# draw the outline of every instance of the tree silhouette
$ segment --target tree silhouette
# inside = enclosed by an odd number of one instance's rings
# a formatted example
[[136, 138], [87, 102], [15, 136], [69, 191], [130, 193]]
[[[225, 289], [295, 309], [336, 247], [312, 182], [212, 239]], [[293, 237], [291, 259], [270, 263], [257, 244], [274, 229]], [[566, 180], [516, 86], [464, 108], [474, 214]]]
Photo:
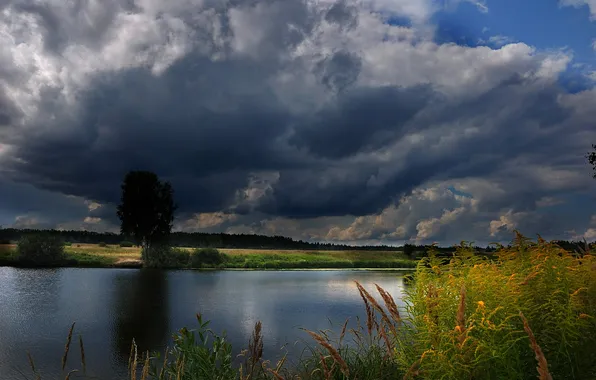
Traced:
[[117, 214], [121, 221], [121, 233], [134, 239], [137, 244], [142, 246], [146, 251], [152, 244], [165, 242], [169, 236], [172, 228], [176, 206], [173, 200], [173, 190], [170, 182], [161, 182], [156, 174], [148, 171], [130, 171], [125, 177], [121, 187], [122, 189], [121, 203], [118, 207]]
[[596, 144], [594, 144], [592, 145], [593, 151], [586, 156], [587, 157], [589, 162], [593, 167], [594, 173], [593, 172], [593, 176], [596, 180]]

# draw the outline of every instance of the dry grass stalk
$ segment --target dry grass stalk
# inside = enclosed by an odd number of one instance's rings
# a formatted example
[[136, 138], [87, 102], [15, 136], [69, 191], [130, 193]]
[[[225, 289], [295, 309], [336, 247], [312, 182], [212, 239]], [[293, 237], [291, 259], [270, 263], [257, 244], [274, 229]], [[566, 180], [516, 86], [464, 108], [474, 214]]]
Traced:
[[361, 285], [356, 281], [355, 280], [360, 295], [365, 305], [367, 317], [367, 330], [370, 337], [372, 335], [373, 323], [374, 316], [373, 311], [368, 301], [363, 292], [363, 289]]
[[62, 359], [62, 370], [64, 370], [66, 365], [68, 354], [71, 342], [73, 330], [74, 330], [75, 323], [73, 323], [70, 328], [65, 347], [64, 353]]
[[459, 331], [459, 335], [458, 339], [461, 347], [465, 339], [465, 334], [466, 330], [465, 323], [465, 304], [466, 292], [465, 285], [462, 285], [460, 292], [460, 300], [457, 312], [457, 317], [456, 315], [458, 329]]
[[344, 323], [340, 334], [339, 341], [338, 345], [341, 347], [341, 344], [345, 336], [346, 331], [349, 320], [349, 317]]
[[136, 346], [134, 338], [133, 337], [129, 355], [128, 370], [130, 370], [132, 364], [133, 358], [134, 355], [135, 357]]
[[285, 378], [280, 375], [277, 370], [275, 370], [268, 368], [267, 370], [273, 375], [276, 380], [285, 380]]
[[540, 264], [535, 268], [536, 270], [528, 275], [521, 284], [522, 285], [527, 285], [530, 280], [536, 277], [539, 273], [538, 268], [542, 265]]
[[33, 359], [29, 351], [28, 350], [27, 354], [30, 366], [32, 370], [34, 375], [36, 376], [36, 380], [40, 380], [41, 378], [41, 377], [36, 371]]
[[387, 356], [390, 357], [391, 357], [392, 353], [393, 350], [392, 345], [385, 331], [385, 326], [382, 326], [378, 331], [384, 341], [386, 345], [387, 351]]
[[86, 361], [84, 347], [82, 336], [83, 335], [79, 335], [79, 344], [81, 356], [81, 362], [83, 370], [83, 373], [86, 373]]
[[177, 369], [177, 375], [176, 380], [181, 380], [184, 372], [184, 367], [185, 361], [184, 363], [184, 358], [183, 356], [181, 360], [179, 360], [179, 365]]
[[255, 365], [262, 357], [263, 353], [262, 325], [260, 321], [256, 322], [251, 341], [249, 343], [249, 349], [251, 357], [251, 364]]
[[78, 372], [78, 370], [72, 370], [66, 375], [65, 380], [69, 380], [71, 375], [74, 373]]
[[253, 377], [255, 368], [262, 358], [263, 352], [262, 325], [261, 321], [257, 321], [254, 328], [253, 333], [249, 341], [248, 350], [243, 353], [248, 353], [249, 357], [246, 363], [246, 368], [247, 370], [246, 377], [242, 377], [242, 372], [241, 375], [241, 379], [249, 379]]
[[390, 294], [377, 284], [375, 284], [376, 287], [379, 293], [383, 299], [387, 308], [389, 311], [392, 317], [395, 322], [400, 323], [401, 321], [401, 317], [397, 306], [393, 298]]
[[522, 320], [524, 325], [524, 329], [528, 336], [530, 341], [530, 345], [534, 351], [538, 362], [537, 370], [539, 375], [538, 378], [541, 380], [552, 380], [552, 377], [548, 369], [548, 364], [540, 346], [539, 346], [531, 329], [529, 325], [527, 320], [521, 311], [520, 311], [519, 315]]
[[329, 380], [332, 378], [331, 371], [327, 366], [325, 359], [322, 354], [320, 354], [321, 362], [323, 368], [323, 372], [325, 377], [325, 380]]
[[322, 336], [312, 331], [306, 330], [306, 332], [310, 334], [313, 338], [318, 343], [327, 350], [336, 363], [339, 365], [342, 372], [347, 377], [349, 377], [349, 370], [347, 364], [343, 359], [335, 348], [333, 348], [329, 342], [325, 340]]
[[141, 380], [147, 380], [149, 375], [150, 359], [150, 358], [148, 350], [146, 353], [146, 357], [145, 362], [144, 362], [142, 371]]
[[133, 338], [133, 344], [134, 350], [132, 358], [132, 362], [129, 369], [130, 369], [130, 379], [132, 380], [136, 380], [137, 369], [137, 365], [138, 355], [137, 346]]
[[[369, 302], [373, 307], [376, 310], [380, 313], [382, 318], [387, 324], [394, 334], [396, 334], [395, 328], [391, 322], [388, 316], [382, 307], [378, 303], [364, 288], [361, 284], [355, 281], [361, 296], [363, 295]], [[374, 319], [373, 321], [375, 324], [376, 329], [379, 330], [379, 325]]]

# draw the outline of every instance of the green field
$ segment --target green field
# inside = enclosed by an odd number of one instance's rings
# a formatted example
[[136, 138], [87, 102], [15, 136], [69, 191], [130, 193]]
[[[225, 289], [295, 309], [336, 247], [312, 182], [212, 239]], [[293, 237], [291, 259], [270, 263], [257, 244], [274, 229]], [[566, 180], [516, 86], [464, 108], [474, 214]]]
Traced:
[[[225, 249], [219, 250], [228, 257], [223, 268], [236, 269], [296, 269], [355, 268], [412, 268], [416, 266], [416, 261], [408, 259], [401, 251], [320, 251], [292, 250]], [[130, 248], [120, 247], [116, 245], [100, 246], [96, 244], [75, 244], [65, 247], [68, 266], [81, 267], [137, 267], [141, 265], [141, 252], [139, 247]], [[17, 245], [0, 245], [0, 265], [11, 265], [14, 261], [14, 253]], [[194, 248], [183, 248], [190, 251]]]

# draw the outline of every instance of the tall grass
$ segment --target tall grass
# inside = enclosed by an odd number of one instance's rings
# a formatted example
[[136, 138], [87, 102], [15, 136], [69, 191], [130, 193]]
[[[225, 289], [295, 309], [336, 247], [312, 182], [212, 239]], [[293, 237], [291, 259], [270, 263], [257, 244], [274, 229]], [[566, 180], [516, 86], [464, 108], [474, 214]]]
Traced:
[[285, 356], [275, 364], [263, 360], [263, 342], [260, 321], [256, 325], [247, 350], [243, 351], [244, 363], [238, 368], [233, 366], [232, 350], [224, 335], [216, 335], [199, 316], [197, 330], [182, 329], [174, 337], [174, 346], [162, 360], [159, 355], [138, 354], [134, 345], [131, 351], [131, 379], [239, 379], [243, 380], [272, 379], [423, 379], [596, 379], [596, 255], [587, 251], [578, 256], [540, 238], [535, 243], [517, 233], [510, 248], [500, 247], [495, 257], [489, 258], [475, 256], [471, 246], [463, 242], [451, 259], [440, 258], [431, 250], [429, 256], [420, 261], [404, 299], [405, 307], [400, 309], [390, 294], [376, 284], [374, 294], [356, 282], [366, 313], [366, 321], [357, 320], [357, 327], [350, 329], [347, 320], [339, 334], [329, 331], [305, 331], [313, 339], [304, 356], [290, 367]]
[[596, 323], [596, 257], [590, 254], [578, 257], [553, 244], [540, 239], [535, 243], [517, 233], [511, 248], [500, 248], [496, 260], [489, 261], [473, 255], [471, 247], [463, 243], [449, 263], [443, 263], [433, 254], [419, 263], [413, 286], [405, 297], [407, 321], [396, 338], [398, 347], [395, 356], [402, 368], [415, 367], [420, 378], [477, 379], [524, 379], [540, 374], [541, 379], [555, 378], [596, 379]]

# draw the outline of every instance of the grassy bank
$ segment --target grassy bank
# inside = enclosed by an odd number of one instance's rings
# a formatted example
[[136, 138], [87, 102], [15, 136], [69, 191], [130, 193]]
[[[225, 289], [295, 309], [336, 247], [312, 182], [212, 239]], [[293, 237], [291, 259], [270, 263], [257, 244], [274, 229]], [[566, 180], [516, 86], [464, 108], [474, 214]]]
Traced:
[[[223, 269], [309, 269], [358, 268], [412, 268], [416, 267], [416, 262], [407, 258], [402, 252], [388, 251], [318, 251], [296, 250], [262, 250], [240, 249], [220, 249], [219, 251], [225, 255], [225, 260], [219, 267]], [[101, 246], [97, 244], [71, 244], [64, 248], [65, 260], [58, 266], [87, 267], [135, 267], [141, 265], [141, 250], [137, 247], [120, 247], [116, 245]], [[0, 245], [0, 265], [18, 266], [19, 264], [16, 258], [16, 245]], [[190, 253], [193, 248], [182, 248]]]
[[596, 255], [589, 252], [572, 254], [551, 243], [540, 240], [534, 243], [519, 235], [511, 248], [502, 248], [493, 259], [475, 255], [470, 247], [463, 245], [450, 260], [439, 259], [432, 253], [420, 261], [404, 299], [405, 307], [398, 307], [394, 299], [383, 288], [366, 289], [356, 282], [367, 318], [355, 328], [346, 328], [347, 322], [340, 331], [305, 331], [312, 339], [305, 355], [295, 360], [283, 359], [276, 364], [263, 360], [263, 340], [261, 323], [257, 322], [247, 348], [243, 353], [244, 362], [239, 368], [233, 364], [232, 348], [224, 336], [211, 331], [201, 315], [197, 316], [198, 326], [192, 330], [183, 328], [174, 335], [174, 344], [165, 357], [139, 352], [133, 342], [130, 365], [130, 379], [174, 379], [188, 380], [205, 378], [226, 380], [335, 379], [438, 379], [449, 380], [472, 379], [563, 379], [592, 380], [596, 377]]

